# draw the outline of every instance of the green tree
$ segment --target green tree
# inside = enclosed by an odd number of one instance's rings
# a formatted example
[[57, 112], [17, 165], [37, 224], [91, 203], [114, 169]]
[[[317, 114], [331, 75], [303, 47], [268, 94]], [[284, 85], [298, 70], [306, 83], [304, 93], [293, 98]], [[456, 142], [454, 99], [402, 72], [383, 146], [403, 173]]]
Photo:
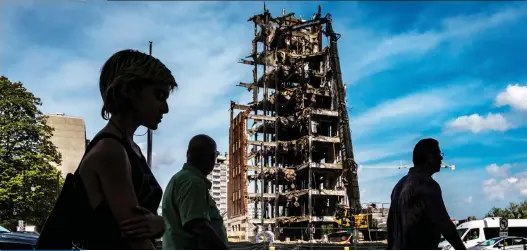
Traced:
[[46, 124], [46, 118], [38, 108], [42, 104], [40, 99], [36, 97], [19, 82], [13, 83], [7, 78], [1, 75], [0, 80], [0, 225], [10, 229], [16, 228], [18, 220], [23, 220], [29, 225], [41, 226], [53, 207], [63, 180], [56, 166], [61, 164], [61, 155], [51, 141], [53, 129]]
[[511, 219], [526, 219], [527, 217], [527, 200], [524, 201], [520, 203], [515, 203], [511, 202], [508, 207], [504, 208], [499, 208], [493, 207], [486, 215], [486, 217], [501, 217]]

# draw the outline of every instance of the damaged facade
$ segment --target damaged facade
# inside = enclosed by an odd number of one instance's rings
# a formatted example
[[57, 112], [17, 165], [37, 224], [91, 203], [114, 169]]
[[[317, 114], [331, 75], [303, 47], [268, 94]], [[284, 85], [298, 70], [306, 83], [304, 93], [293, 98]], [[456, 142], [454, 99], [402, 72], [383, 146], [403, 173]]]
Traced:
[[[306, 227], [333, 224], [337, 208], [342, 205], [360, 209], [357, 175], [357, 166], [354, 161], [345, 96], [345, 87], [342, 81], [336, 41], [339, 36], [332, 31], [330, 14], [322, 18], [320, 10], [309, 20], [303, 20], [284, 10], [281, 17], [272, 17], [268, 10], [248, 20], [254, 22], [255, 37], [252, 43], [252, 54], [240, 62], [253, 67], [253, 79], [251, 83], [240, 83], [239, 86], [246, 88], [253, 93], [253, 100], [248, 104], [231, 103], [229, 150], [228, 216], [227, 228], [232, 238], [251, 239], [259, 230], [273, 230], [276, 239], [305, 240], [322, 238], [320, 231], [306, 235]], [[328, 41], [329, 45], [324, 48], [323, 41]]]

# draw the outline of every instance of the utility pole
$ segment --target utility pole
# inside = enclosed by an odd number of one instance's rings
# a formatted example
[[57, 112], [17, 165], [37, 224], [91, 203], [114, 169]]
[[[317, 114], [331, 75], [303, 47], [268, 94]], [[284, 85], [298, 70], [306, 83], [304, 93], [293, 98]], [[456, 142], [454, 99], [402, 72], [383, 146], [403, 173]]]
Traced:
[[[147, 163], [150, 168], [152, 168], [152, 139], [153, 135], [152, 130], [148, 128], [147, 135]], [[152, 41], [149, 41], [149, 55], [152, 55]]]

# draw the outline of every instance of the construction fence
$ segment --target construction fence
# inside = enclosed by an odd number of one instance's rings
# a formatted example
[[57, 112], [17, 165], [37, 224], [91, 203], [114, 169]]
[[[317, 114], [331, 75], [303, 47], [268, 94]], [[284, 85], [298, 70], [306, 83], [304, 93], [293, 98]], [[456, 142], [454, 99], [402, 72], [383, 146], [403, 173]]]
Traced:
[[274, 243], [271, 245], [268, 243], [261, 243], [257, 244], [251, 243], [229, 243], [229, 248], [235, 250], [383, 250], [387, 248], [387, 245], [382, 243], [360, 243], [355, 245], [353, 244], [332, 244], [312, 243], [292, 244]]

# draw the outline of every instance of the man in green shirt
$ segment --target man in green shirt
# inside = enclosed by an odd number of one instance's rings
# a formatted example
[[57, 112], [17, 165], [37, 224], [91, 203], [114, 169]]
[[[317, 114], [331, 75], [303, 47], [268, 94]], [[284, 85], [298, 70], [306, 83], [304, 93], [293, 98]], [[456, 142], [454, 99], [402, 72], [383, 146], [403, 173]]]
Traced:
[[163, 236], [163, 249], [176, 250], [184, 250], [207, 249], [215, 250], [228, 249], [227, 242], [227, 235], [223, 220], [214, 200], [210, 195], [211, 182], [205, 177], [213, 171], [218, 153], [216, 143], [212, 138], [206, 135], [197, 135], [190, 140], [187, 153], [187, 160], [182, 169], [172, 177], [164, 193], [162, 207], [162, 212], [165, 222], [166, 230]]

